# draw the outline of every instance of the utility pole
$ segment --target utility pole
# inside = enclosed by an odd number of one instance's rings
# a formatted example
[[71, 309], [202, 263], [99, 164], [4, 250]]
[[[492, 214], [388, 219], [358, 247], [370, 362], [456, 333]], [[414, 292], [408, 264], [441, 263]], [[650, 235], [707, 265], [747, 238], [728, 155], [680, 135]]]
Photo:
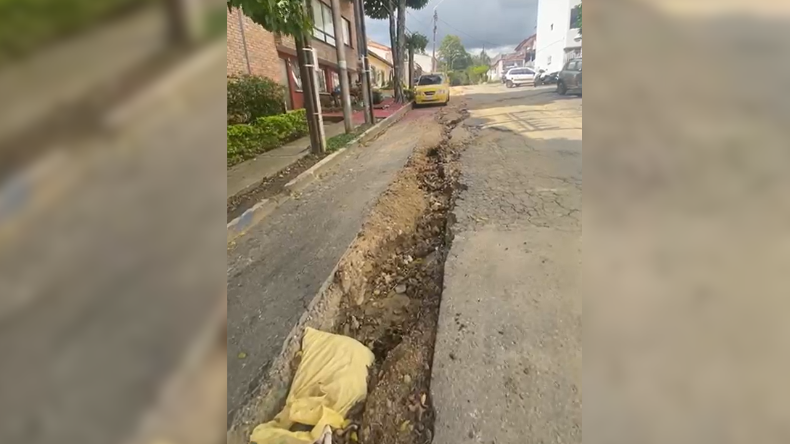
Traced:
[[432, 65], [432, 71], [435, 72], [436, 70], [436, 37], [437, 31], [438, 13], [437, 8], [446, 0], [440, 0], [437, 4], [433, 9], [434, 12], [433, 17], [434, 24], [433, 31], [433, 44]]
[[320, 92], [318, 89], [319, 82], [318, 77], [319, 67], [317, 54], [311, 43], [312, 39], [308, 39], [305, 51], [309, 59], [310, 76], [312, 81], [312, 85], [314, 104], [315, 117], [318, 127], [318, 133], [320, 140], [320, 153], [324, 153], [326, 148], [326, 137], [323, 123], [322, 110], [320, 99]]
[[353, 132], [352, 108], [351, 105], [349, 81], [345, 50], [345, 46], [343, 30], [343, 22], [341, 13], [340, 0], [331, 0], [336, 45], [337, 59], [340, 71], [339, 75], [341, 91], [341, 98], [343, 109], [344, 125], [346, 134]]
[[324, 146], [320, 136], [322, 132], [319, 128], [315, 111], [314, 90], [312, 74], [309, 66], [311, 63], [309, 60], [310, 54], [305, 49], [305, 35], [295, 36], [295, 43], [302, 86], [302, 89], [310, 138], [311, 152], [314, 154], [321, 154], [324, 150]]
[[[318, 155], [325, 153], [326, 143], [317, 88], [317, 78], [315, 68], [317, 64], [317, 58], [311, 45], [312, 36], [308, 32], [300, 35], [296, 36], [295, 41], [299, 63], [304, 101], [311, 141], [311, 152]], [[307, 14], [311, 13], [309, 4], [306, 2], [302, 4]]]
[[370, 68], [368, 56], [364, 5], [363, 0], [354, 0], [354, 8], [357, 27], [358, 43], [362, 73], [362, 82], [363, 96], [365, 107], [365, 120], [367, 124], [374, 124], [375, 120], [373, 112], [372, 93], [370, 75]]
[[437, 30], [438, 12], [435, 6], [433, 17], [434, 24], [433, 29], [433, 41], [432, 62], [432, 73], [436, 73], [436, 38]]

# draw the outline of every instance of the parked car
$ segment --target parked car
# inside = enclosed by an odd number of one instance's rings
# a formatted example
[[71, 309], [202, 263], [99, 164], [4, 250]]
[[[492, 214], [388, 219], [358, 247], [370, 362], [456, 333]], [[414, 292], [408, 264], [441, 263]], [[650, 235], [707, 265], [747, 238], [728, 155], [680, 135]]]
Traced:
[[509, 70], [505, 76], [506, 81], [505, 83], [508, 88], [511, 88], [526, 84], [533, 84], [535, 76], [535, 73], [531, 68], [514, 68]]
[[415, 105], [419, 105], [435, 103], [440, 103], [446, 106], [450, 99], [450, 88], [448, 75], [440, 74], [428, 74], [420, 76], [415, 87]]
[[582, 95], [582, 58], [576, 58], [568, 61], [563, 68], [559, 75], [557, 85], [557, 91], [560, 95], [564, 95], [571, 91]]

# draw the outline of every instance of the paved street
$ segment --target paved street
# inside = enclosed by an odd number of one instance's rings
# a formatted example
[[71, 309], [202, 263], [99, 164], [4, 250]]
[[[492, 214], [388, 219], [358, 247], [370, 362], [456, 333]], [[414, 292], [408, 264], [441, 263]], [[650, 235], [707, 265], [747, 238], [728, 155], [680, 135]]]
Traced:
[[283, 341], [302, 315], [359, 231], [371, 206], [394, 178], [423, 136], [434, 133], [438, 143], [441, 126], [432, 119], [438, 108], [412, 110], [402, 120], [369, 145], [344, 154], [345, 158], [327, 172], [327, 177], [309, 186], [299, 198], [285, 203], [259, 224], [235, 242], [236, 246], [228, 252], [228, 413], [231, 418], [254, 392], [275, 357], [280, 353]]
[[434, 444], [455, 444], [465, 442], [506, 443], [582, 443], [582, 309], [581, 288], [582, 121], [581, 98], [559, 96], [550, 88], [507, 90], [498, 84], [465, 88], [465, 96], [454, 99], [455, 104], [466, 101], [471, 115], [464, 124], [481, 130], [462, 155], [462, 182], [466, 188], [457, 200], [455, 237], [445, 271], [445, 282], [433, 368], [432, 391], [437, 411]]

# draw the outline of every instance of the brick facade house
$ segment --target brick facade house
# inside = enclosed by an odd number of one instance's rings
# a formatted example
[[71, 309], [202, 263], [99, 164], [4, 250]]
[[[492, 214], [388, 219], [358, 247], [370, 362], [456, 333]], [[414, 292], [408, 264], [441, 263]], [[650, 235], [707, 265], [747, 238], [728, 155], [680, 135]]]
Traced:
[[[250, 74], [267, 77], [279, 82], [288, 88], [287, 102], [289, 109], [304, 108], [304, 98], [301, 89], [301, 77], [298, 66], [294, 41], [292, 37], [276, 35], [256, 24], [239, 10], [235, 8], [227, 12], [227, 75]], [[328, 98], [332, 90], [339, 85], [339, 67], [337, 63], [336, 44], [343, 44], [346, 51], [346, 60], [353, 85], [357, 73], [358, 53], [353, 5], [350, 0], [340, 0], [343, 23], [343, 36], [335, 36], [330, 0], [311, 0], [315, 17], [312, 44], [318, 54], [319, 66], [322, 71], [319, 75], [319, 89], [323, 99]]]

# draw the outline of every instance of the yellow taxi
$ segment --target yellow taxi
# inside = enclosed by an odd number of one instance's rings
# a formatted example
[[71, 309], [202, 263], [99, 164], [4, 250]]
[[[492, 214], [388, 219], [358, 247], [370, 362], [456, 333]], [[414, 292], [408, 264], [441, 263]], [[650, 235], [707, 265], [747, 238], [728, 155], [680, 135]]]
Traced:
[[420, 77], [417, 82], [414, 93], [415, 101], [415, 105], [419, 105], [439, 103], [446, 106], [450, 99], [450, 87], [448, 77], [443, 74], [425, 74]]

